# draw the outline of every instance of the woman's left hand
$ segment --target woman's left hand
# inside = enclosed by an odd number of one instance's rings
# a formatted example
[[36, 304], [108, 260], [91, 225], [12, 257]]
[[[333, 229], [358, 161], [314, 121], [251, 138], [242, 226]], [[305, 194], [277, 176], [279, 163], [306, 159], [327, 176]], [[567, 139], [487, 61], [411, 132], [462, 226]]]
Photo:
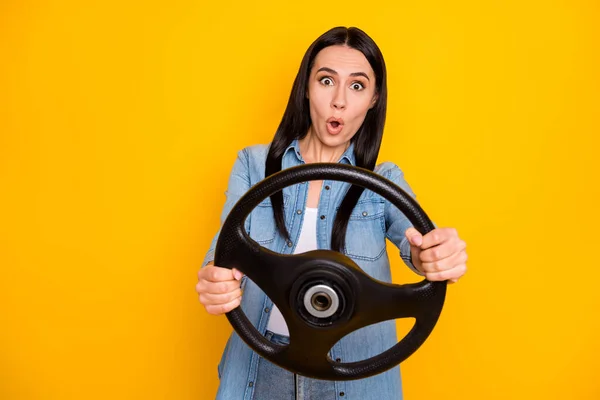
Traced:
[[447, 280], [451, 283], [457, 282], [459, 278], [465, 274], [467, 269], [466, 264], [467, 258], [466, 247], [466, 243], [459, 238], [457, 231], [453, 228], [437, 228], [422, 236], [415, 228], [412, 227], [406, 230], [405, 235], [411, 246], [412, 263], [419, 270], [424, 273], [426, 278], [430, 281], [442, 281]]

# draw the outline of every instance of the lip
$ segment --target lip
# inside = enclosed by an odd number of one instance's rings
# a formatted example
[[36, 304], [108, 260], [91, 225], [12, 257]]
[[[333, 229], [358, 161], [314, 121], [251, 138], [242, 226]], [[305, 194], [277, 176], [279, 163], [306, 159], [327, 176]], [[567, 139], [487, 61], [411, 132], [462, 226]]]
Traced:
[[344, 125], [344, 122], [342, 118], [339, 118], [331, 117], [325, 121], [328, 123], [333, 122], [337, 122], [341, 125]]
[[[344, 123], [343, 119], [340, 118], [330, 117], [326, 122], [327, 131], [332, 135], [336, 135], [340, 133], [344, 127]], [[335, 123], [333, 122], [337, 122], [338, 125], [334, 127], [332, 123]]]

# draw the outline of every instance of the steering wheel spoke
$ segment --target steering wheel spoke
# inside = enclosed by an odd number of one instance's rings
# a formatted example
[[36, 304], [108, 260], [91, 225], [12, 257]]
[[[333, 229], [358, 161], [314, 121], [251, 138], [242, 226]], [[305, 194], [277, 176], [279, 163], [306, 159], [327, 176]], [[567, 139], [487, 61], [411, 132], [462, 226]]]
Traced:
[[289, 365], [290, 359], [295, 366], [294, 372], [301, 374], [305, 374], [307, 370], [313, 371], [313, 375], [322, 376], [328, 376], [332, 377], [334, 373], [333, 366], [328, 354], [333, 345], [342, 337], [341, 332], [334, 332], [330, 330], [325, 331], [324, 329], [318, 330], [306, 326], [296, 325], [290, 325], [290, 343], [287, 348], [278, 355], [278, 360], [282, 366]]
[[430, 311], [435, 309], [436, 304], [440, 303], [440, 297], [444, 295], [435, 289], [436, 283], [425, 280], [418, 283], [399, 285], [390, 284], [374, 281], [368, 277], [361, 286], [360, 300], [357, 301], [356, 318], [355, 317], [356, 324], [362, 327], [387, 320], [412, 317], [418, 320], [425, 318], [429, 315]]

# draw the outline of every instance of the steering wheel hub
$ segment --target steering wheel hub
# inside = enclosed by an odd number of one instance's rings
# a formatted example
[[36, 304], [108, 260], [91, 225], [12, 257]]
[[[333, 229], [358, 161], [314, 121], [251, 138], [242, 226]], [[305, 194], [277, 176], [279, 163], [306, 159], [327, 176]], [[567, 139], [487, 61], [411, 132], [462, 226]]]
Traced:
[[352, 296], [353, 287], [343, 272], [342, 268], [334, 263], [322, 263], [316, 264], [310, 261], [305, 267], [308, 271], [298, 277], [291, 289], [290, 298], [291, 307], [296, 311], [297, 315], [310, 325], [316, 327], [325, 327], [330, 326], [341, 320], [347, 320], [352, 316], [353, 308]]

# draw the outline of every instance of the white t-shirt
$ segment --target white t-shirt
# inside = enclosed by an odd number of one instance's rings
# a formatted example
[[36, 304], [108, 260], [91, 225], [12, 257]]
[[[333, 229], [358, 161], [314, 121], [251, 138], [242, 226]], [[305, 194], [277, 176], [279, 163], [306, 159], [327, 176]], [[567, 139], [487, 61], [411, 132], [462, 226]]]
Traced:
[[[316, 230], [318, 208], [306, 208], [305, 210], [305, 214], [298, 242], [294, 251], [294, 254], [301, 253], [317, 249]], [[267, 327], [267, 330], [280, 335], [289, 336], [288, 328], [282, 315], [274, 303], [273, 305]]]

